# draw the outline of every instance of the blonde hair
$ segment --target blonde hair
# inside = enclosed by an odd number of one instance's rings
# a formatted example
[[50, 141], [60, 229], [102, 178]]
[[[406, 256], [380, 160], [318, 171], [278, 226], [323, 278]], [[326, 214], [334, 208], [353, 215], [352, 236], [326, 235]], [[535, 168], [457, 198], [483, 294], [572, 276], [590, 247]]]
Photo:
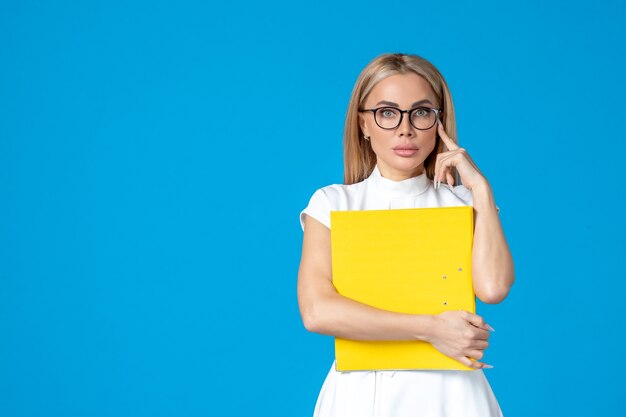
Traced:
[[[379, 55], [374, 59], [363, 69], [356, 82], [349, 103], [346, 117], [344, 133], [344, 184], [351, 184], [362, 181], [370, 175], [376, 163], [376, 155], [372, 149], [369, 141], [366, 141], [359, 125], [358, 111], [364, 104], [369, 94], [377, 83], [391, 75], [408, 73], [412, 72], [422, 77], [429, 83], [439, 102], [442, 111], [443, 127], [450, 138], [457, 144], [456, 126], [454, 108], [451, 95], [446, 82], [442, 75], [432, 63], [417, 55], [397, 53]], [[437, 134], [435, 148], [425, 160], [424, 165], [428, 178], [433, 179], [437, 154], [443, 152], [445, 145]], [[458, 180], [456, 170], [453, 166], [451, 171], [457, 186]]]

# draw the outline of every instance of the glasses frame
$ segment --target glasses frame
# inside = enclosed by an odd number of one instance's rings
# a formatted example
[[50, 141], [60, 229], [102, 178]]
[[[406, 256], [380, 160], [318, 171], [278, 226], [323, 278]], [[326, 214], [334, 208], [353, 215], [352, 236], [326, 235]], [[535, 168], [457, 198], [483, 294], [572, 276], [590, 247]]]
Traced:
[[[375, 122], [381, 129], [388, 130], [392, 130], [398, 128], [401, 124], [403, 119], [404, 113], [409, 113], [409, 121], [412, 126], [416, 129], [421, 130], [429, 130], [436, 124], [440, 114], [443, 113], [442, 109], [433, 108], [425, 107], [419, 107], [407, 110], [403, 110], [395, 107], [389, 106], [383, 106], [378, 108], [368, 109], [359, 109], [358, 112], [372, 112]], [[398, 123], [395, 127], [389, 128], [382, 127], [378, 122], [376, 116], [376, 112], [381, 109], [387, 109], [385, 108], [396, 110], [400, 112], [400, 118]], [[434, 122], [430, 127], [426, 128], [417, 128], [412, 122], [411, 113], [421, 109], [425, 109], [429, 110], [434, 111], [436, 116]]]

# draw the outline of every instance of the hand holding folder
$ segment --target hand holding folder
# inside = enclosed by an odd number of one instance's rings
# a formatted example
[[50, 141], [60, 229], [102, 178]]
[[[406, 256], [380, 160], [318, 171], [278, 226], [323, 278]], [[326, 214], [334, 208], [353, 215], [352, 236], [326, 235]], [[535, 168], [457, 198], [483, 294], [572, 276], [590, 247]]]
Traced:
[[[333, 285], [341, 295], [378, 308], [396, 312], [415, 314], [437, 314], [449, 310], [465, 310], [475, 314], [475, 297], [472, 285], [471, 266], [473, 238], [473, 207], [469, 206], [378, 210], [331, 211], [331, 240]], [[336, 337], [335, 341], [336, 367], [338, 371], [361, 370], [441, 369], [469, 370], [473, 369], [440, 352], [429, 343], [420, 340], [378, 341], [349, 340]]]

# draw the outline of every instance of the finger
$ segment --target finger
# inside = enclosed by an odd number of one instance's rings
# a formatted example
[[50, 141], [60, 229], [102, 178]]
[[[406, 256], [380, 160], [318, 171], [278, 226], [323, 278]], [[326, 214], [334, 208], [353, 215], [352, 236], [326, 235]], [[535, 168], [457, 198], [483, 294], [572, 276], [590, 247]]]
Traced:
[[471, 323], [469, 323], [472, 327], [476, 333], [475, 334], [474, 339], [477, 340], [487, 340], [491, 337], [491, 333], [483, 328], [475, 326]]
[[484, 356], [484, 352], [481, 350], [471, 350], [467, 356], [471, 359], [479, 360], [483, 358]]
[[447, 152], [442, 152], [438, 154], [436, 159], [434, 172], [434, 176], [433, 178], [435, 189], [438, 189], [439, 184], [443, 176], [441, 172], [442, 168], [442, 161], [446, 159], [446, 158], [449, 154], [449, 151], [445, 151]]
[[439, 158], [438, 167], [436, 163], [436, 167], [437, 189], [439, 185], [444, 178], [448, 178], [452, 176], [450, 171], [450, 167], [455, 165], [453, 157], [456, 154], [452, 153], [447, 153], [446, 155]]
[[441, 174], [440, 170], [442, 170], [438, 167], [437, 166], [435, 170], [434, 179], [435, 189], [438, 189], [441, 179]]
[[489, 331], [482, 329], [478, 328], [478, 333], [474, 339], [486, 341], [491, 337], [491, 333]]
[[489, 344], [487, 340], [485, 340], [479, 339], [481, 340], [477, 340], [472, 344], [472, 348], [482, 350], [484, 351], [485, 350], [489, 347]]
[[473, 364], [469, 366], [475, 367], [472, 365], [476, 365], [477, 370], [478, 369], [489, 368], [493, 368], [493, 366], [488, 364], [484, 362], [481, 362], [470, 357], [470, 358], [465, 357]]
[[433, 184], [435, 189], [439, 188], [438, 187], [439, 169], [439, 167], [442, 153], [441, 153], [437, 155], [435, 165], [433, 177]]
[[469, 313], [469, 314], [466, 318], [471, 324], [479, 328], [483, 329], [488, 330], [487, 324], [485, 323], [484, 319], [480, 316], [475, 314]]
[[447, 182], [450, 187], [454, 186], [454, 179], [451, 173], [450, 172], [446, 172]]
[[442, 140], [446, 146], [447, 150], [452, 151], [458, 149], [459, 147], [447, 134], [441, 125], [439, 128], [440, 136]]
[[440, 167], [436, 172], [435, 176], [436, 182], [436, 189], [440, 188], [441, 183], [446, 176], [449, 175], [448, 169], [444, 166], [439, 165], [441, 166]]
[[477, 327], [473, 327], [477, 333], [476, 334], [474, 337], [474, 339], [479, 340], [488, 340], [491, 335], [490, 332], [482, 328]]
[[476, 369], [481, 369], [487, 364], [477, 361], [476, 361], [465, 356], [462, 356], [456, 359], [460, 361], [460, 362], [469, 367]]
[[459, 147], [447, 134], [440, 120], [438, 118], [438, 131], [439, 135], [446, 146], [447, 146], [448, 150], [454, 150], [459, 148]]

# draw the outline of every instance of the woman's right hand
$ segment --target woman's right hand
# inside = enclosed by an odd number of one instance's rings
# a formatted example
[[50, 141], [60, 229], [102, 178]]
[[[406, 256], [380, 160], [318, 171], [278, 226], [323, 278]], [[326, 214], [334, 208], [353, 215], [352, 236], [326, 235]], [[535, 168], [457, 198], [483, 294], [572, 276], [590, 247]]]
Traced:
[[[491, 366], [478, 361], [483, 358], [485, 350], [489, 345], [487, 341], [491, 333], [487, 330], [488, 326], [480, 316], [463, 310], [450, 310], [432, 316], [435, 322], [427, 341], [433, 345], [437, 350], [469, 367], [480, 369]], [[477, 359], [474, 361], [469, 358]]]

